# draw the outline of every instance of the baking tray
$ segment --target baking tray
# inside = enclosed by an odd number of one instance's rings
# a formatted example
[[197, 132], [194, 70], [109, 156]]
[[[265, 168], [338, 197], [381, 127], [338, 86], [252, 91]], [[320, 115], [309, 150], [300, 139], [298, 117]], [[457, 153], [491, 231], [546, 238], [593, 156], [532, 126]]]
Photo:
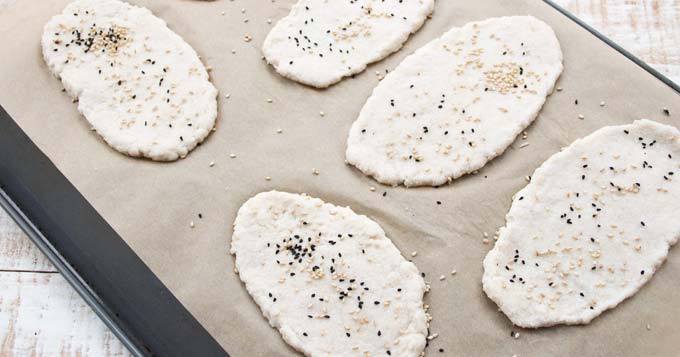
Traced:
[[[227, 354], [220, 346], [120, 237], [18, 126], [0, 106], [0, 204], [121, 341], [135, 355], [152, 355], [175, 356], [194, 355], [207, 356]], [[548, 4], [641, 67], [659, 80], [680, 93], [679, 86], [550, 0], [543, 0]]]

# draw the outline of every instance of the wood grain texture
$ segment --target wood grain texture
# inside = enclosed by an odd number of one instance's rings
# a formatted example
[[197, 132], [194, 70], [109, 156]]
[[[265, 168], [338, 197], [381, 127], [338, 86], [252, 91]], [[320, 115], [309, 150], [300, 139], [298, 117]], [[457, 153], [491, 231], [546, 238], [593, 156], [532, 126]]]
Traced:
[[[0, 210], [0, 357], [32, 355], [101, 356], [119, 356], [130, 355], [60, 275], [54, 273], [54, 268], [11, 220], [4, 211]], [[680, 0], [555, 0], [560, 4], [676, 82], [680, 84]], [[0, 10], [11, 5], [20, 0], [0, 0]]]
[[0, 356], [116, 356], [129, 356], [127, 351], [84, 302], [58, 273], [32, 273], [24, 272], [18, 273], [0, 272]]
[[680, 1], [674, 0], [556, 0], [556, 2], [634, 54], [671, 79], [676, 83], [680, 83]]
[[36, 248], [28, 238], [11, 219], [4, 210], [0, 209], [0, 271], [28, 271], [57, 272], [41, 252]]

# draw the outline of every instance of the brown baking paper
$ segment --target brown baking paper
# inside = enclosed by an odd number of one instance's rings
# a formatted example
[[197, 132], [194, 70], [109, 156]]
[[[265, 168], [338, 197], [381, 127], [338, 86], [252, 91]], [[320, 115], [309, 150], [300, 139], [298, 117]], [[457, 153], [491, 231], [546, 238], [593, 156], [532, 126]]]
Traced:
[[[308, 194], [339, 205], [348, 205], [378, 222], [406, 257], [417, 250], [414, 261], [433, 286], [426, 299], [434, 317], [430, 331], [440, 335], [431, 342], [426, 354], [438, 356], [440, 347], [449, 355], [531, 356], [536, 355], [673, 355], [680, 351], [680, 249], [676, 248], [656, 276], [638, 294], [585, 326], [567, 326], [530, 330], [516, 329], [481, 290], [482, 260], [492, 245], [482, 244], [484, 231], [492, 235], [503, 223], [514, 193], [526, 185], [525, 177], [559, 149], [605, 125], [628, 123], [642, 117], [680, 126], [680, 99], [677, 93], [552, 8], [538, 0], [438, 0], [432, 17], [398, 52], [361, 73], [326, 90], [316, 90], [282, 78], [263, 62], [260, 47], [271, 26], [267, 22], [285, 16], [294, 0], [223, 1], [131, 1], [151, 9], [197, 50], [206, 64], [213, 67], [210, 78], [220, 91], [217, 131], [185, 159], [170, 164], [126, 157], [109, 148], [91, 129], [42, 60], [39, 43], [43, 26], [53, 14], [60, 13], [67, 1], [20, 1], [0, 9], [1, 58], [0, 103], [84, 196], [223, 347], [234, 356], [280, 356], [296, 354], [268, 324], [237, 278], [229, 248], [232, 225], [239, 205], [258, 192], [274, 189]], [[404, 57], [454, 26], [489, 17], [530, 13], [554, 27], [563, 49], [565, 70], [557, 85], [565, 89], [552, 95], [528, 133], [528, 140], [518, 139], [507, 151], [480, 171], [441, 188], [395, 188], [383, 186], [343, 163], [347, 132], [378, 80], [376, 73], [395, 68]], [[521, 332], [519, 339], [511, 338], [512, 330]], [[669, 107], [671, 116], [663, 115], [662, 107]], [[244, 42], [245, 34], [252, 35], [253, 41]]]

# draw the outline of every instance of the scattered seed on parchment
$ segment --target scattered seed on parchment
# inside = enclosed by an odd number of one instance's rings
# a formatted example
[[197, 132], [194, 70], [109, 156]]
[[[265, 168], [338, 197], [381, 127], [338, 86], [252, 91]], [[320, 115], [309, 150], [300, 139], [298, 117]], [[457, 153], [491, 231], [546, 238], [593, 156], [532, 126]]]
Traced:
[[273, 99], [269, 98], [267, 99], [267, 103], [272, 103], [273, 101]]
[[559, 92], [560, 92], [564, 89], [562, 87], [558, 87], [555, 89]]
[[647, 323], [646, 328], [649, 332], [651, 330], [651, 326], [652, 325], [648, 324]]
[[266, 20], [267, 24], [271, 24], [272, 22], [272, 20], [270, 19], [268, 19]]
[[319, 170], [318, 170], [315, 168], [313, 168], [312, 171], [313, 174], [318, 176], [320, 174]]
[[279, 129], [276, 130], [277, 133], [280, 134], [284, 131], [283, 130], [279, 128]]
[[227, 12], [223, 11], [221, 13], [222, 16], [225, 16], [225, 13]]
[[243, 7], [240, 11], [242, 12], [240, 13], [245, 13], [246, 11], [245, 7], [244, 9]]
[[232, 49], [231, 52], [232, 54], [236, 54], [236, 49]]
[[232, 96], [228, 93], [226, 94], [225, 95], [225, 99], [228, 99]]
[[520, 148], [524, 148], [530, 145], [528, 142], [526, 142], [522, 144], [518, 147]]
[[489, 239], [486, 238], [482, 240], [483, 245], [484, 244], [488, 244], [490, 243]]
[[266, 176], [265, 179], [267, 181], [271, 181], [272, 178], [270, 176]]
[[209, 167], [214, 167], [215, 166], [215, 162], [213, 161], [212, 161], [209, 163]]
[[377, 189], [376, 188], [372, 186], [368, 188], [370, 189], [369, 190], [372, 192], [373, 192]]
[[455, 269], [451, 271], [451, 275], [456, 275], [457, 273], [457, 269], [456, 271]]
[[325, 112], [324, 111], [320, 111], [319, 114], [322, 118], [323, 117], [325, 116]]
[[607, 104], [603, 101], [600, 102], [600, 107], [603, 107]]
[[412, 258], [413, 257], [417, 256], [418, 252], [417, 251], [413, 251], [411, 254]]
[[195, 226], [195, 224], [193, 220], [189, 223], [190, 228], [194, 228]]
[[442, 281], [446, 279], [446, 276], [444, 275], [440, 275], [439, 280]]
[[580, 120], [584, 120], [585, 118], [585, 116], [583, 114], [579, 114], [578, 117]]
[[248, 34], [245, 34], [243, 38], [244, 42], [250, 42], [252, 40], [252, 36]]
[[232, 159], [237, 157], [236, 154], [232, 153], [228, 156], [231, 158], [232, 158]]
[[670, 116], [670, 110], [666, 107], [665, 106], [662, 110], [663, 112], [666, 116]]

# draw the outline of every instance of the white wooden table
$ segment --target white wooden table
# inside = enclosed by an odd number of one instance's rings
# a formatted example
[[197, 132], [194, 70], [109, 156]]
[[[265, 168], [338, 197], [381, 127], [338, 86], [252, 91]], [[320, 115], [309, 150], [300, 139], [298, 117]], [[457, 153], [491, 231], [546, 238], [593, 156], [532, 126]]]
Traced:
[[[0, 208], [0, 357], [20, 355], [115, 356], [130, 355], [123, 346], [10, 219]], [[680, 2], [676, 0], [558, 0], [559, 3], [676, 82], [680, 84]], [[10, 3], [17, 0], [0, 0], [0, 3]]]

